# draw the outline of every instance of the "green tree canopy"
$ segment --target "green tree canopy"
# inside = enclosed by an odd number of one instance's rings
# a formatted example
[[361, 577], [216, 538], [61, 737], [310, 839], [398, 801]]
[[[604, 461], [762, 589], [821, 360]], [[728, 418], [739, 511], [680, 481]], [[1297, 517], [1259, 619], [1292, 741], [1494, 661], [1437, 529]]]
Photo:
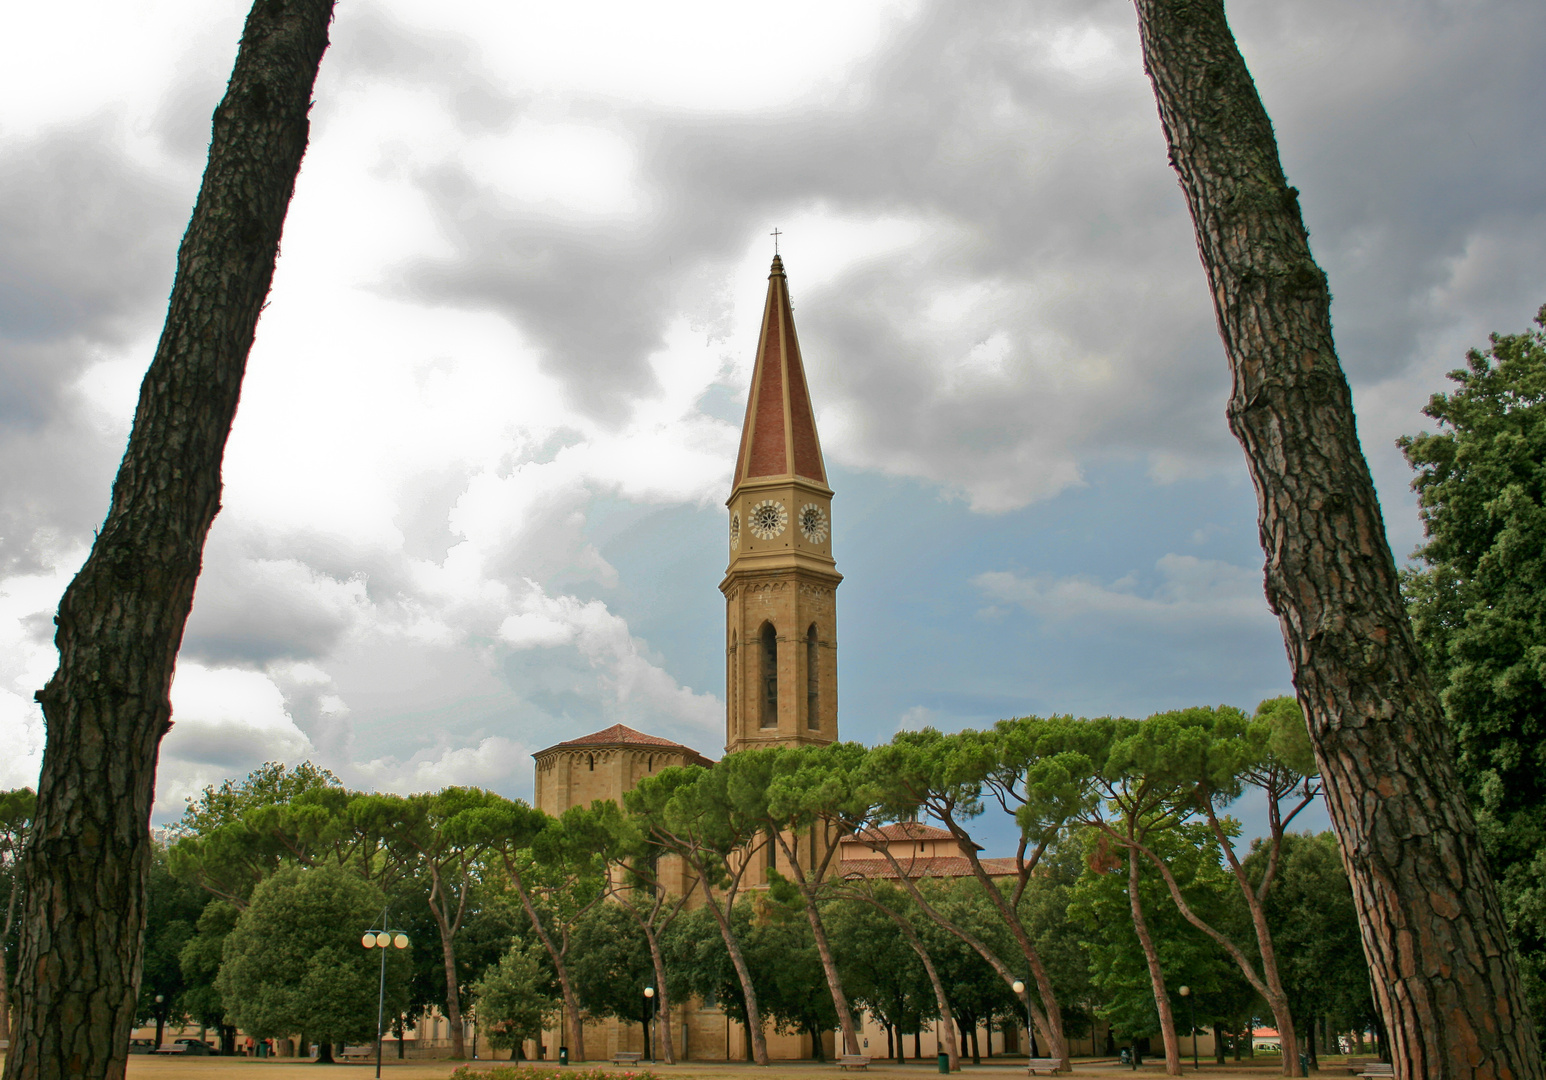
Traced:
[[1424, 411], [1440, 429], [1398, 440], [1416, 475], [1413, 481], [1427, 540], [1415, 553], [1422, 565], [1404, 573], [1403, 584], [1415, 630], [1441, 694], [1462, 777], [1477, 815], [1482, 841], [1498, 881], [1506, 918], [1518, 948], [1538, 1030], [1546, 1034], [1546, 808], [1546, 308], [1536, 314], [1536, 329], [1513, 335], [1492, 335], [1487, 351], [1469, 350], [1465, 367], [1449, 374], [1457, 389], [1434, 395]]
[[216, 981], [227, 1013], [243, 1030], [258, 1038], [288, 1035], [303, 1031], [323, 1045], [326, 1059], [329, 1044], [373, 1038], [376, 1028], [379, 967], [385, 955], [388, 1016], [404, 1007], [410, 963], [404, 952], [391, 947], [384, 952], [361, 947], [362, 932], [379, 924], [386, 901], [380, 888], [335, 866], [311, 868], [284, 867], [259, 885], [224, 943], [221, 968]]
[[543, 950], [539, 944], [517, 942], [471, 986], [480, 1023], [492, 1048], [515, 1051], [518, 1058], [523, 1040], [538, 1037], [559, 1011], [559, 998], [550, 971], [542, 963]]

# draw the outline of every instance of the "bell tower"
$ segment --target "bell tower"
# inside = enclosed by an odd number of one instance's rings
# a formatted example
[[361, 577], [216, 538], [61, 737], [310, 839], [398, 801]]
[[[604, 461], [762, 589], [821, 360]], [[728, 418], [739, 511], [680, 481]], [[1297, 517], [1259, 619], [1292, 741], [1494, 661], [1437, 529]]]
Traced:
[[759, 746], [831, 743], [837, 739], [836, 634], [835, 589], [842, 579], [831, 552], [831, 499], [796, 335], [783, 263], [774, 255], [749, 398], [728, 506], [729, 565], [720, 587], [727, 603], [727, 753]]

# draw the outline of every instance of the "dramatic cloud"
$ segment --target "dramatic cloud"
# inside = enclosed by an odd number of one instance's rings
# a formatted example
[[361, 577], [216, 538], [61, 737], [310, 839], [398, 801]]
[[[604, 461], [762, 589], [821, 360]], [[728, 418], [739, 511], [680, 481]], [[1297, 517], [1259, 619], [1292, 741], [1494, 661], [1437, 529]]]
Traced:
[[[1265, 696], [1286, 687], [1280, 643], [1262, 598], [1249, 491], [1221, 413], [1229, 384], [1185, 207], [1170, 172], [1127, 1], [786, 3], [776, 16], [706, 2], [657, 8], [368, 0], [341, 6], [316, 94], [313, 131], [226, 457], [225, 491], [185, 641], [156, 814], [175, 814], [187, 793], [269, 759], [313, 757], [352, 783], [408, 791], [457, 782], [528, 791], [530, 750], [620, 721], [718, 753], [721, 727], [723, 514], [775, 226], [779, 227], [824, 448], [839, 486], [833, 545], [843, 572], [843, 733], [870, 741], [918, 724], [980, 723], [1021, 711], [1125, 710]], [[171, 0], [143, 9], [29, 7], [0, 46], [0, 669], [0, 784], [32, 782], [44, 736], [33, 694], [54, 668], [50, 617], [101, 519], [148, 358], [248, 0]], [[1529, 0], [1234, 1], [1229, 14], [1272, 117], [1333, 292], [1340, 345], [1398, 556], [1419, 538], [1394, 437], [1422, 426], [1418, 409], [1469, 345], [1523, 326], [1546, 295], [1546, 147], [1531, 135], [1545, 90], [1546, 9]]]

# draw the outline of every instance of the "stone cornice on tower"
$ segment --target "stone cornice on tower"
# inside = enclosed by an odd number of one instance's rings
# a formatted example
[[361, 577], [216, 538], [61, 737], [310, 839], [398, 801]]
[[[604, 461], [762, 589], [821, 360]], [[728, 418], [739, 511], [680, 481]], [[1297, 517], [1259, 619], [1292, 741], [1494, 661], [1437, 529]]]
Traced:
[[826, 489], [826, 475], [793, 318], [787, 282], [781, 258], [775, 255], [772, 263], [753, 376], [732, 487], [732, 498], [745, 482], [800, 477]]

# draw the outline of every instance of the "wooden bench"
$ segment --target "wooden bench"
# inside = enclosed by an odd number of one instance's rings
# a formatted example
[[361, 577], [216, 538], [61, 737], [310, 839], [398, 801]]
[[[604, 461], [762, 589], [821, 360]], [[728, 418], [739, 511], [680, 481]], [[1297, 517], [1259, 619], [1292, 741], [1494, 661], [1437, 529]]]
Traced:
[[1389, 1063], [1373, 1062], [1366, 1065], [1363, 1071], [1358, 1074], [1362, 1078], [1382, 1077], [1393, 1077], [1393, 1065]]
[[871, 1058], [867, 1056], [845, 1054], [837, 1057], [837, 1064], [840, 1069], [846, 1070], [853, 1069], [867, 1071]]
[[1031, 1058], [1028, 1062], [1028, 1075], [1035, 1075], [1039, 1072], [1056, 1073], [1060, 1065], [1060, 1059], [1044, 1058]]
[[185, 1044], [176, 1043], [178, 1044], [165, 1044], [161, 1047], [155, 1050], [154, 1053], [161, 1054], [183, 1054], [187, 1053], [187, 1048]]
[[641, 1053], [631, 1052], [617, 1052], [612, 1057], [613, 1064], [626, 1065], [637, 1064], [642, 1060], [643, 1056]]

